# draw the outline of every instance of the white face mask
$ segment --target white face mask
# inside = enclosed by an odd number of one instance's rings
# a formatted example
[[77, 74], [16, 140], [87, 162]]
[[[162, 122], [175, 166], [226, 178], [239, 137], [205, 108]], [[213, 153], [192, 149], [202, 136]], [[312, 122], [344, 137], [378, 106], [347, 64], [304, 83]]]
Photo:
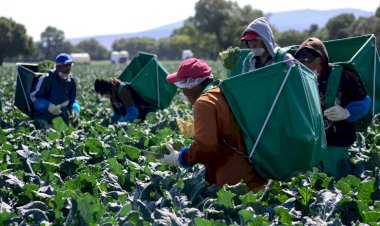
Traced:
[[71, 74], [67, 74], [60, 72], [58, 74], [60, 78], [66, 80], [69, 76]]
[[264, 48], [255, 48], [251, 50], [254, 56], [259, 56], [259, 57], [263, 55], [266, 51]]
[[317, 75], [318, 78], [319, 74], [317, 70], [316, 70], [311, 71]]

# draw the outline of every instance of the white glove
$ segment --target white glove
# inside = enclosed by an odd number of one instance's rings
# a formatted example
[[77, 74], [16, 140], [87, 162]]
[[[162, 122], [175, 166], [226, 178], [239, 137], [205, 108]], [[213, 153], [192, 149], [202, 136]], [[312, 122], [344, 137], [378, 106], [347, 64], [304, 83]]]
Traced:
[[71, 109], [71, 113], [70, 120], [71, 118], [72, 122], [76, 122], [79, 118], [79, 112], [77, 110], [73, 109]]
[[173, 166], [177, 166], [181, 165], [179, 163], [178, 157], [179, 159], [179, 152], [175, 150], [174, 149], [170, 144], [166, 144], [166, 148], [170, 151], [170, 154], [164, 156], [161, 160], [162, 164]]
[[347, 109], [343, 108], [339, 105], [335, 105], [335, 106], [329, 108], [324, 111], [324, 116], [328, 119], [332, 121], [339, 121], [344, 120], [350, 117], [350, 113], [349, 112]]
[[51, 103], [48, 105], [48, 109], [49, 113], [51, 113], [53, 115], [60, 115], [62, 112], [59, 106]]
[[56, 105], [60, 108], [68, 106], [70, 101], [68, 100], [63, 102], [61, 102], [63, 103]]

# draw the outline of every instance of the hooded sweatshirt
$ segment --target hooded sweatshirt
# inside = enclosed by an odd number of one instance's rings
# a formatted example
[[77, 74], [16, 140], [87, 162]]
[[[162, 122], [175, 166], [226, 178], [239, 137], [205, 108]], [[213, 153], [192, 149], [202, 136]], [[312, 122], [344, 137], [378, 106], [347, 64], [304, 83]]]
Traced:
[[[278, 44], [275, 43], [274, 36], [269, 24], [269, 23], [265, 17], [260, 17], [251, 22], [245, 30], [243, 34], [252, 31], [258, 34], [264, 43], [265, 46], [270, 56], [268, 61], [267, 61], [262, 65], [258, 67], [256, 66], [256, 62], [258, 59], [258, 57], [251, 54], [248, 55], [243, 64], [243, 73], [246, 72], [252, 71], [261, 67], [275, 63], [275, 58], [277, 53], [280, 48]], [[291, 54], [287, 53], [285, 54], [284, 55], [283, 60], [287, 60], [293, 58]], [[247, 59], [249, 62], [250, 68], [246, 68], [247, 62], [246, 64]]]
[[[335, 104], [337, 104], [344, 108], [348, 109], [351, 115], [349, 119], [333, 122], [324, 117], [324, 122], [327, 141], [327, 145], [330, 146], [347, 147], [354, 143], [356, 137], [354, 123], [351, 116], [356, 115], [358, 109], [349, 108], [354, 104], [361, 103], [362, 109], [358, 118], [360, 118], [367, 114], [369, 109], [369, 98], [367, 95], [360, 77], [353, 71], [345, 67], [344, 68], [341, 77], [338, 90], [335, 101]], [[322, 41], [316, 38], [309, 38], [302, 43], [295, 54], [295, 58], [298, 58], [302, 49], [307, 48], [315, 51], [321, 56], [323, 67], [320, 75], [318, 75], [318, 85], [322, 112], [326, 109], [325, 102], [325, 97], [329, 76], [334, 66], [333, 64], [329, 63], [329, 57], [325, 46]]]

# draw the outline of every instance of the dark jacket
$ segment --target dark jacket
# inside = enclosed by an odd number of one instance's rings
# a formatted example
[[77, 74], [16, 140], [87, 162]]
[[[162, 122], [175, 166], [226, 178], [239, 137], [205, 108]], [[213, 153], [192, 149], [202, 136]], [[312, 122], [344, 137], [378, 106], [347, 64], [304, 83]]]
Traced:
[[53, 115], [48, 112], [48, 107], [49, 103], [57, 105], [69, 100], [69, 106], [61, 107], [62, 113], [60, 116], [67, 122], [69, 118], [68, 112], [67, 111], [71, 109], [75, 101], [76, 95], [76, 84], [71, 74], [67, 80], [62, 80], [59, 76], [57, 72], [49, 72], [49, 76], [41, 76], [36, 83], [32, 90], [30, 94], [30, 98], [34, 105], [34, 119], [41, 119], [45, 120], [50, 123], [57, 116]]
[[[359, 76], [353, 71], [345, 67], [342, 73], [336, 98], [335, 103], [338, 104], [344, 108], [350, 103], [354, 101], [362, 101], [367, 95]], [[344, 147], [349, 146], [355, 142], [356, 136], [354, 122], [349, 122], [345, 120], [333, 122], [324, 117], [324, 121], [327, 141], [327, 146], [333, 146]], [[312, 49], [318, 52], [321, 57], [323, 64], [323, 68], [321, 74], [318, 78], [318, 85], [322, 110], [322, 112], [326, 109], [325, 102], [325, 97], [329, 76], [334, 65], [330, 63], [327, 51], [323, 43], [318, 39], [314, 38], [310, 38], [303, 42], [297, 51], [298, 52], [304, 48]]]

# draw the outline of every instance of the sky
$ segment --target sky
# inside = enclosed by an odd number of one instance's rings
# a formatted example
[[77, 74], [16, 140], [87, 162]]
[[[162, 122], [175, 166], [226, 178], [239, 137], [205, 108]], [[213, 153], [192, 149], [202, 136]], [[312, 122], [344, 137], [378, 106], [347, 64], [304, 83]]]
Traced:
[[[49, 26], [52, 26], [63, 31], [67, 39], [72, 38], [89, 37], [99, 35], [130, 33], [144, 31], [185, 20], [195, 14], [195, 4], [199, 0], [110, 0], [106, 1], [92, 0], [33, 0], [6, 0], [1, 2], [0, 13], [0, 17], [11, 18], [18, 23], [22, 24], [26, 27], [28, 35], [33, 37], [34, 41], [38, 41], [42, 32]], [[320, 10], [352, 8], [365, 10], [374, 13], [376, 9], [380, 6], [380, 0], [285, 0], [231, 0], [238, 3], [240, 7], [250, 5], [256, 9], [263, 10], [263, 14], [303, 9], [313, 9]]]

